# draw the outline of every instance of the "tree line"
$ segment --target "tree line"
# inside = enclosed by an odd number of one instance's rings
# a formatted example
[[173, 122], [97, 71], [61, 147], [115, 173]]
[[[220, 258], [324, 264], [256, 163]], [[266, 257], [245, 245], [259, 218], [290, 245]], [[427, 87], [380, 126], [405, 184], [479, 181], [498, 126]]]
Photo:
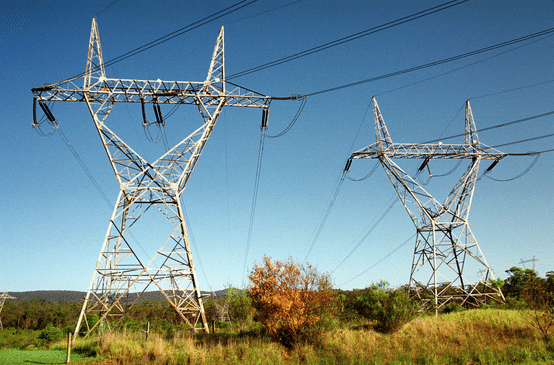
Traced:
[[[310, 265], [297, 263], [291, 258], [287, 261], [275, 261], [265, 256], [263, 261], [251, 270], [249, 287], [243, 290], [227, 289], [225, 296], [210, 298], [204, 301], [205, 308], [209, 322], [214, 330], [224, 330], [232, 327], [236, 330], [249, 330], [255, 328], [287, 347], [291, 347], [300, 342], [318, 343], [325, 332], [335, 326], [358, 323], [384, 333], [394, 332], [422, 312], [419, 304], [411, 299], [405, 287], [391, 288], [384, 280], [363, 289], [345, 290], [333, 289], [329, 275], [320, 273]], [[508, 309], [534, 311], [541, 330], [547, 336], [550, 327], [554, 326], [554, 271], [547, 272], [546, 277], [539, 277], [535, 270], [513, 267], [506, 271], [508, 275], [506, 280], [497, 279], [492, 283], [502, 289], [505, 299], [499, 303], [493, 302], [484, 305]], [[7, 301], [0, 315], [4, 328], [43, 330], [52, 326], [72, 333], [83, 303], [72, 301], [24, 300], [16, 302]], [[169, 334], [177, 329], [189, 330], [167, 301], [151, 301], [139, 302], [129, 309], [121, 324], [126, 330], [144, 330], [147, 322], [151, 330]], [[454, 304], [441, 308], [442, 313], [463, 309]], [[219, 308], [226, 307], [227, 316], [222, 318]]]

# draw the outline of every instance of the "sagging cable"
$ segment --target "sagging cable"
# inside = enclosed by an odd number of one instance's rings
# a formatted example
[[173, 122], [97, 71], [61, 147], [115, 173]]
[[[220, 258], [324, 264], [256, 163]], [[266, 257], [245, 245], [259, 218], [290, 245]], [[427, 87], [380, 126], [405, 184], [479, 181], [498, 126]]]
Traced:
[[286, 134], [294, 125], [297, 121], [301, 114], [303, 110], [307, 100], [306, 96], [302, 95], [293, 95], [293, 96], [286, 98], [282, 98], [272, 97], [272, 100], [301, 100], [301, 105], [300, 105], [298, 110], [290, 124], [281, 132], [279, 134], [271, 136], [269, 135], [266, 137], [271, 138], [277, 138], [282, 136]]

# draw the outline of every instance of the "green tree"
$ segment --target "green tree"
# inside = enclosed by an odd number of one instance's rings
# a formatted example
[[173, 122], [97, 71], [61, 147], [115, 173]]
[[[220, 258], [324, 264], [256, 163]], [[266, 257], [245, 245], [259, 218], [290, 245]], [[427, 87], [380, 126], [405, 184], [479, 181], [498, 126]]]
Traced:
[[506, 271], [509, 275], [502, 288], [505, 296], [513, 297], [518, 300], [525, 299], [527, 293], [531, 289], [543, 285], [544, 279], [540, 278], [534, 270], [530, 269], [522, 269], [515, 266]]
[[246, 291], [233, 288], [228, 288], [225, 292], [226, 297], [228, 301], [228, 306], [229, 316], [232, 322], [245, 322], [251, 320], [253, 316], [252, 299], [248, 296]]
[[47, 343], [55, 342], [62, 339], [64, 337], [64, 333], [62, 329], [49, 325], [48, 325], [40, 334], [38, 338], [44, 342]]
[[394, 289], [390, 288], [386, 281], [382, 281], [363, 290], [357, 297], [354, 304], [355, 308], [360, 315], [375, 322], [375, 330], [384, 333], [391, 333], [397, 331], [404, 325], [416, 317], [419, 308], [416, 302], [411, 299], [404, 288]]

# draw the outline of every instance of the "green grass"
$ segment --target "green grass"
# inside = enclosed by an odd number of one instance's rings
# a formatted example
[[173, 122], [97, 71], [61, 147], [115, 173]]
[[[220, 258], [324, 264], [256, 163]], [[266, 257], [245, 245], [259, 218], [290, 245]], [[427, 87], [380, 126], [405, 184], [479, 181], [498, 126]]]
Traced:
[[22, 349], [29, 347], [33, 347], [37, 346], [38, 342], [38, 337], [41, 331], [18, 329], [11, 328], [7, 328], [0, 331], [0, 350], [8, 348], [13, 349], [13, 348]]
[[[42, 364], [66, 364], [66, 351], [54, 350], [26, 350], [12, 349], [6, 350], [0, 350], [0, 364], [7, 364], [11, 365], [35, 363]], [[84, 355], [76, 354], [71, 354], [71, 363], [85, 359]]]
[[[166, 333], [151, 333], [147, 342], [143, 332], [105, 332], [101, 340], [94, 336], [84, 339], [77, 339], [72, 351], [72, 361], [89, 356], [83, 363], [98, 365], [148, 364], [152, 365], [209, 364], [223, 365], [228, 364], [384, 364], [452, 364], [456, 365], [475, 364], [554, 364], [554, 348], [543, 340], [541, 333], [529, 323], [529, 311], [485, 309], [465, 311], [443, 315], [418, 318], [394, 333], [383, 334], [373, 331], [368, 323], [351, 323], [328, 333], [320, 346], [300, 345], [292, 349], [287, 349], [252, 330], [239, 332], [235, 328], [208, 335], [194, 335], [189, 332], [175, 331], [174, 335], [168, 337]], [[60, 357], [46, 362], [44, 357], [26, 360], [47, 363], [63, 363], [65, 359], [64, 340], [50, 345]], [[5, 349], [0, 354], [0, 364], [17, 362], [7, 361], [4, 357]], [[39, 356], [40, 351], [22, 351], [18, 353]], [[26, 335], [21, 331], [18, 336]]]

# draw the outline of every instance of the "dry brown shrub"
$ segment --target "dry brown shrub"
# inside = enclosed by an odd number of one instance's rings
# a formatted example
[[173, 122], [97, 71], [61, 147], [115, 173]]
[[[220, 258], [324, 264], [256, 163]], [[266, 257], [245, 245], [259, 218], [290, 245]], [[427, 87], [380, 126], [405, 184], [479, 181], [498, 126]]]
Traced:
[[315, 268], [308, 264], [304, 265], [295, 263], [291, 257], [287, 262], [272, 261], [270, 257], [264, 256], [263, 262], [259, 265], [256, 264], [249, 275], [250, 283], [248, 290], [248, 294], [252, 300], [252, 305], [257, 311], [256, 319], [260, 322], [265, 332], [273, 339], [290, 348], [299, 343], [319, 343], [323, 335], [331, 326], [330, 314], [335, 302], [335, 296], [331, 289], [331, 282], [327, 275], [319, 273]]

